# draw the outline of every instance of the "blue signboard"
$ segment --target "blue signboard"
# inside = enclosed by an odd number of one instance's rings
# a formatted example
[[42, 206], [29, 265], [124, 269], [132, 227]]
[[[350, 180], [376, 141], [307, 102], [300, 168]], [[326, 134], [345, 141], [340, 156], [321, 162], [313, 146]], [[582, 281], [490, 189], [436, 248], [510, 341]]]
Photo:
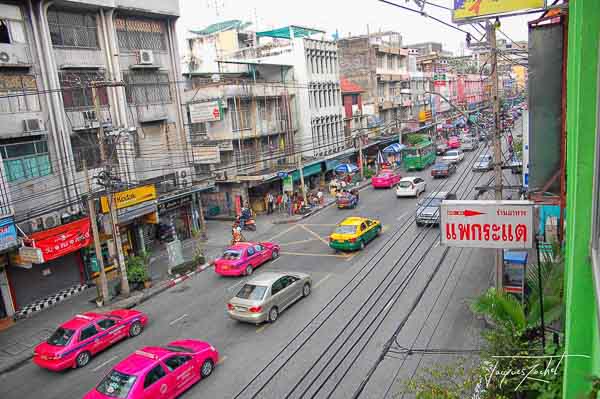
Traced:
[[8, 218], [0, 219], [0, 251], [2, 251], [17, 245], [17, 234], [13, 218], [9, 216]]
[[281, 172], [277, 172], [277, 176], [282, 179], [285, 179], [288, 175], [288, 173], [283, 171], [279, 171]]

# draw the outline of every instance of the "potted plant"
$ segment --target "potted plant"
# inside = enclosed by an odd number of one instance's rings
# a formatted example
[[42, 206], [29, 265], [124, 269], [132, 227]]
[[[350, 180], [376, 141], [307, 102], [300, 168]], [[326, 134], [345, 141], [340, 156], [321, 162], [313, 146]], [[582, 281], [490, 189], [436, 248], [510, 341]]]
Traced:
[[150, 277], [148, 271], [148, 255], [145, 253], [141, 254], [141, 255], [128, 258], [127, 263], [127, 275], [129, 283], [137, 288], [141, 288], [141, 285], [148, 289], [151, 284]]

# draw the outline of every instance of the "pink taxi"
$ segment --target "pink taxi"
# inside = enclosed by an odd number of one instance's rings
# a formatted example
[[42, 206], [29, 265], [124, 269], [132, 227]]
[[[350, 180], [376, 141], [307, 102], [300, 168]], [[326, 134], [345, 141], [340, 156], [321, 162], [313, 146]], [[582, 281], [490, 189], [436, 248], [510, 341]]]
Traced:
[[88, 364], [92, 356], [127, 337], [134, 337], [140, 334], [147, 323], [148, 317], [140, 311], [123, 309], [102, 313], [89, 312], [77, 315], [59, 327], [46, 341], [39, 344], [34, 350], [33, 362], [39, 366], [54, 371], [59, 371], [69, 368], [82, 367]]
[[200, 340], [187, 339], [175, 341], [161, 347], [145, 347], [135, 352], [117, 364], [94, 389], [87, 393], [84, 399], [117, 398], [137, 399], [150, 398], [170, 399], [178, 397], [198, 381], [209, 376], [212, 372], [219, 359], [218, 351], [210, 344]]
[[459, 140], [458, 138], [453, 136], [449, 138], [447, 144], [449, 149], [459, 149], [461, 145]]
[[275, 259], [279, 256], [280, 246], [271, 242], [240, 242], [226, 249], [222, 256], [218, 258], [214, 261], [214, 269], [217, 274], [228, 276], [235, 276], [248, 275], [252, 274], [253, 270], [271, 259]]
[[391, 188], [399, 182], [401, 178], [400, 174], [394, 172], [390, 170], [383, 170], [377, 175], [372, 178], [372, 186], [375, 188]]

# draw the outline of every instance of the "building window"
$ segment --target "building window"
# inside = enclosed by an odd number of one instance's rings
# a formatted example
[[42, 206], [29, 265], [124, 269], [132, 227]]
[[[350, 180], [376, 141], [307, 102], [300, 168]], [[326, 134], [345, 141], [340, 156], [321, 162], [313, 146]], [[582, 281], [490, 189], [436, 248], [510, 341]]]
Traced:
[[0, 73], [0, 113], [6, 113], [29, 112], [40, 111], [39, 97], [37, 93], [37, 87], [34, 75], [30, 75], [15, 73]]
[[144, 49], [162, 51], [166, 50], [165, 25], [160, 21], [151, 19], [131, 18], [118, 18], [114, 21], [117, 32], [118, 43], [120, 49], [131, 50]]
[[189, 123], [190, 138], [192, 141], [206, 139], [207, 137], [207, 124], [203, 122], [199, 123]]
[[[103, 162], [101, 156], [100, 145], [96, 130], [83, 130], [76, 133], [71, 136], [71, 143], [76, 171], [80, 172], [80, 171], [84, 170], [84, 159], [88, 169], [98, 168], [103, 166]], [[108, 146], [105, 142], [104, 145], [105, 153], [110, 155]]]
[[377, 55], [377, 68], [382, 69], [383, 67], [383, 57], [384, 59], [383, 55]]
[[20, 139], [11, 139], [3, 140], [0, 144], [0, 153], [3, 159], [7, 180], [13, 182], [29, 180], [34, 178], [46, 176], [52, 174], [52, 167], [50, 161], [46, 139], [40, 140], [32, 140], [28, 137], [27, 140]]
[[[60, 79], [63, 101], [65, 109], [87, 108], [95, 106], [91, 87], [93, 81], [104, 80], [104, 75], [94, 72], [75, 71], [71, 72], [62, 72], [58, 74]], [[99, 98], [100, 105], [104, 106], [108, 105], [107, 89], [103, 87], [97, 89], [96, 92]]]
[[387, 58], [387, 64], [388, 70], [394, 70], [394, 57], [392, 55], [388, 55]]
[[159, 73], [155, 71], [137, 71], [124, 74], [124, 80], [126, 84], [126, 88], [127, 102], [132, 105], [164, 104], [172, 102], [168, 73]]
[[251, 129], [251, 117], [250, 100], [241, 100], [235, 101], [231, 98], [228, 105], [231, 117], [232, 131], [235, 131]]
[[0, 43], [8, 44], [17, 43], [25, 43], [26, 41], [25, 29], [20, 7], [16, 5], [0, 4]]
[[54, 9], [50, 9], [47, 16], [51, 39], [53, 45], [61, 47], [86, 48], [98, 48], [96, 16], [90, 13], [79, 13], [60, 11]]

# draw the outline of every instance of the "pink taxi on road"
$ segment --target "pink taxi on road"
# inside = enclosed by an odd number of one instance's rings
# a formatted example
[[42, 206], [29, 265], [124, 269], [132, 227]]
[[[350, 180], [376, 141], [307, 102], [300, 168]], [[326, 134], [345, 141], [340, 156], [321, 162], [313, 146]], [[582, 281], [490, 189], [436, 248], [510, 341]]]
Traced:
[[82, 367], [88, 364], [92, 356], [125, 338], [139, 335], [147, 323], [148, 317], [139, 310], [115, 310], [105, 313], [98, 313], [90, 312], [77, 315], [59, 327], [48, 339], [37, 346], [34, 350], [33, 362], [39, 366], [54, 371], [59, 371], [69, 368]]
[[461, 145], [461, 144], [458, 138], [456, 137], [450, 137], [448, 140], [447, 144], [449, 149], [459, 149]]
[[137, 399], [172, 399], [179, 396], [198, 381], [209, 376], [212, 372], [219, 359], [218, 351], [210, 344], [199, 340], [187, 339], [172, 342], [162, 347], [145, 347], [135, 352], [117, 364], [94, 389], [87, 393], [84, 399], [118, 398]]
[[390, 171], [386, 170], [381, 172], [377, 175], [372, 178], [372, 186], [375, 188], [391, 188], [399, 182], [401, 178], [400, 174]]
[[228, 276], [235, 276], [248, 275], [252, 274], [253, 270], [269, 260], [275, 259], [279, 256], [280, 246], [271, 242], [240, 242], [228, 248], [221, 257], [217, 258], [214, 262], [214, 269], [217, 274]]

